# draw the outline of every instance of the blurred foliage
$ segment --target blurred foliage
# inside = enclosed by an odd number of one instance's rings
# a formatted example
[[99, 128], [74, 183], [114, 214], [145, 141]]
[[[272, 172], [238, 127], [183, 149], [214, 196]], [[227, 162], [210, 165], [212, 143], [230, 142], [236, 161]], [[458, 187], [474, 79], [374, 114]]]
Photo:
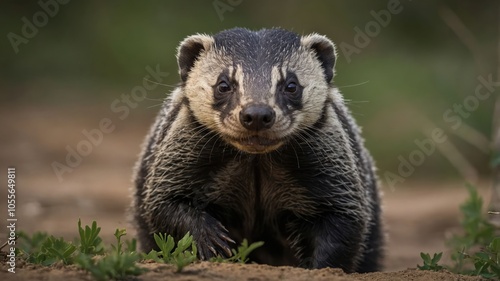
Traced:
[[[326, 35], [339, 45], [343, 42], [353, 45], [357, 27], [362, 30], [375, 19], [371, 13], [386, 9], [389, 1], [250, 1], [246, 0], [184, 1], [71, 1], [58, 7], [59, 11], [25, 44], [21, 44], [16, 55], [6, 35], [11, 32], [21, 35], [24, 17], [31, 21], [34, 14], [42, 10], [37, 1], [11, 1], [0, 3], [0, 28], [4, 37], [0, 49], [0, 103], [44, 103], [54, 105], [100, 103], [107, 104], [140, 83], [146, 74], [145, 67], [159, 65], [162, 70], [170, 73], [163, 85], [147, 95], [151, 102], [140, 108], [147, 110], [166, 95], [178, 81], [175, 53], [179, 41], [193, 33], [214, 33], [231, 27], [240, 26], [256, 29], [279, 26], [304, 34], [315, 32]], [[401, 0], [401, 13], [392, 15], [389, 24], [370, 40], [369, 44], [347, 60], [340, 49], [335, 82], [344, 94], [355, 117], [364, 128], [364, 136], [381, 170], [397, 171], [398, 155], [406, 156], [415, 149], [414, 140], [423, 138], [424, 119], [429, 120], [445, 130], [450, 139], [480, 171], [487, 172], [489, 157], [454, 136], [451, 128], [443, 120], [443, 113], [455, 104], [461, 104], [467, 96], [472, 95], [478, 83], [478, 76], [491, 74], [496, 77], [496, 47], [498, 36], [497, 24], [499, 15], [498, 1], [417, 1]], [[443, 20], [443, 8], [453, 11], [477, 40], [479, 54], [473, 54]], [[493, 96], [479, 105], [464, 122], [488, 137], [490, 136]], [[449, 174], [457, 174], [440, 153], [435, 153], [417, 170], [416, 175], [442, 176], [442, 166], [448, 166]], [[214, 3], [239, 4], [219, 15], [214, 7]]]
[[423, 261], [423, 266], [417, 265], [420, 270], [429, 270], [438, 271], [444, 268], [453, 272], [460, 274], [479, 276], [489, 279], [499, 280], [500, 274], [500, 238], [495, 231], [495, 226], [491, 224], [487, 217], [483, 211], [483, 198], [479, 195], [475, 186], [467, 184], [469, 196], [465, 202], [460, 205], [461, 221], [461, 229], [446, 240], [446, 244], [451, 250], [451, 255], [452, 263], [449, 265], [438, 264], [442, 256], [442, 252], [434, 254], [432, 258], [430, 254], [424, 253], [420, 254]]

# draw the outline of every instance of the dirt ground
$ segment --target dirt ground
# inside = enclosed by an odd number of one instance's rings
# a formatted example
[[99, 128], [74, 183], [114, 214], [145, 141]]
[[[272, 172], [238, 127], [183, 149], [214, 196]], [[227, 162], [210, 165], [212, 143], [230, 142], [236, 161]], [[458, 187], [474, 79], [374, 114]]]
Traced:
[[[17, 179], [16, 208], [16, 229], [28, 232], [43, 231], [72, 240], [77, 234], [77, 222], [80, 217], [84, 224], [90, 224], [95, 219], [102, 228], [101, 235], [107, 243], [111, 241], [116, 228], [127, 228], [129, 239], [135, 235], [125, 214], [130, 201], [130, 194], [132, 168], [140, 150], [140, 145], [154, 117], [156, 108], [152, 108], [147, 112], [132, 112], [127, 119], [121, 120], [107, 108], [87, 106], [83, 108], [25, 106], [21, 108], [8, 108], [3, 105], [0, 109], [0, 180], [5, 181], [7, 166], [15, 166]], [[274, 267], [263, 265], [253, 265], [219, 264], [202, 262], [187, 267], [183, 273], [175, 274], [173, 268], [167, 265], [145, 264], [151, 271], [134, 280], [273, 280], [277, 279], [292, 280], [478, 280], [471, 277], [458, 276], [447, 272], [425, 272], [413, 270], [420, 261], [419, 252], [444, 252], [444, 260], [448, 259], [450, 255], [443, 242], [458, 227], [458, 206], [467, 197], [463, 182], [422, 182], [408, 181], [392, 190], [384, 188], [384, 220], [387, 227], [388, 238], [384, 272], [363, 275], [357, 274], [347, 275], [336, 269], [309, 270], [287, 267]], [[46, 268], [19, 263], [16, 274], [7, 273], [3, 263], [0, 280], [93, 280], [89, 275], [74, 267], [58, 267]], [[113, 132], [103, 134], [102, 141], [91, 147], [92, 151], [59, 180], [51, 166], [55, 161], [65, 165], [68, 149], [73, 149], [86, 138], [81, 131], [96, 129], [103, 118], [109, 118], [115, 127]], [[0, 243], [6, 240], [6, 183], [0, 182], [1, 209]], [[488, 196], [488, 180], [479, 184], [481, 194]]]

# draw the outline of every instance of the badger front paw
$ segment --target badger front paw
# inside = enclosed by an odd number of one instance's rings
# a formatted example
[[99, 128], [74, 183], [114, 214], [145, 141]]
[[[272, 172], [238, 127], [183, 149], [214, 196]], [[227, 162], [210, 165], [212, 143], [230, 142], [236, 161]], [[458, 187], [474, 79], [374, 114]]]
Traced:
[[193, 234], [197, 246], [199, 258], [202, 260], [207, 260], [213, 257], [220, 256], [224, 258], [228, 258], [232, 255], [231, 248], [236, 244], [229, 236], [228, 231], [220, 222], [209, 215], [205, 214], [202, 219], [202, 224], [196, 227], [196, 229]]

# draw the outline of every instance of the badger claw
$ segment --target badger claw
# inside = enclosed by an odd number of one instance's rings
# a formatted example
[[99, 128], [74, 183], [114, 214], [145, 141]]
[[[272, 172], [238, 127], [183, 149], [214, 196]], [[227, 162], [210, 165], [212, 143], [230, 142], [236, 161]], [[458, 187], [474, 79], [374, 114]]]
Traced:
[[201, 260], [207, 260], [212, 257], [221, 256], [226, 258], [231, 256], [232, 254], [230, 245], [234, 245], [235, 241], [229, 237], [227, 229], [218, 221], [209, 215], [205, 213], [204, 216], [202, 225], [198, 226], [196, 231], [193, 231], [199, 252], [199, 256]]

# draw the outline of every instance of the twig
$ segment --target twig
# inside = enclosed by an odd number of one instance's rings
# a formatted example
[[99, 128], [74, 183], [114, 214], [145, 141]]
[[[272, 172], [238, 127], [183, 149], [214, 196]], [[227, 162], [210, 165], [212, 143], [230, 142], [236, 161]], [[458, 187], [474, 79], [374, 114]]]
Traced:
[[[475, 168], [470, 163], [463, 155], [460, 151], [450, 140], [446, 142], [441, 144], [436, 145], [436, 147], [440, 153], [444, 156], [467, 181], [472, 183], [476, 183], [478, 178], [478, 174]], [[425, 125], [424, 133], [428, 138], [432, 139], [431, 131], [435, 128], [438, 128], [435, 124], [426, 118], [422, 118]]]
[[464, 123], [463, 122], [458, 130], [451, 131], [456, 135], [475, 147], [485, 154], [489, 154], [491, 151], [490, 146], [491, 148], [491, 143], [489, 139], [483, 134], [474, 128]]
[[0, 246], [0, 250], [2, 250], [8, 243], [8, 239], [5, 243]]
[[473, 34], [465, 25], [457, 15], [456, 13], [443, 4], [439, 10], [440, 15], [442, 19], [449, 28], [453, 30], [453, 31], [462, 42], [471, 52], [474, 58], [477, 67], [481, 73], [485, 73], [486, 69], [483, 63], [485, 61], [483, 57], [481, 48]]

